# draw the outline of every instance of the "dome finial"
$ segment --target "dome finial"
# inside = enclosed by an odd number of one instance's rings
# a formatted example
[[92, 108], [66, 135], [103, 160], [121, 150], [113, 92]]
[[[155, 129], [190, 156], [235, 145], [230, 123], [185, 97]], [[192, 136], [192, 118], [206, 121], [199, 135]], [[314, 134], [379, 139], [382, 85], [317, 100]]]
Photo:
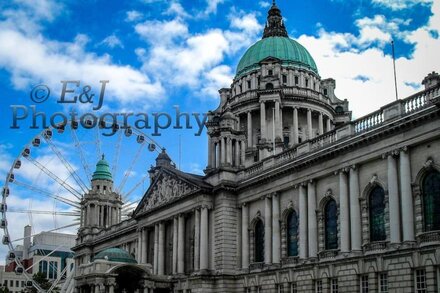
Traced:
[[102, 160], [106, 159], [105, 158], [105, 154], [103, 152], [102, 156]]
[[280, 9], [276, 6], [276, 2], [277, 1], [273, 0], [273, 4], [268, 13], [267, 21], [267, 25], [264, 30], [263, 39], [265, 38], [272, 37], [288, 37], [288, 35], [286, 29], [284, 25], [283, 20]]

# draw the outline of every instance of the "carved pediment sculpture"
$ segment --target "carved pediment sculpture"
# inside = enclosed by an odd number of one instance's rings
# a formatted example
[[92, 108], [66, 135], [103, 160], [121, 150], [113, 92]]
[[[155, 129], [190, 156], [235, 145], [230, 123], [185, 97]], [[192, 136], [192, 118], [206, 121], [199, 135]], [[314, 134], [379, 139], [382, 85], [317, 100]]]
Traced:
[[189, 184], [180, 178], [174, 177], [164, 173], [158, 179], [151, 188], [150, 188], [144, 203], [143, 204], [142, 211], [146, 211], [161, 205], [165, 204], [183, 196], [190, 193], [195, 192], [198, 188], [195, 186]]

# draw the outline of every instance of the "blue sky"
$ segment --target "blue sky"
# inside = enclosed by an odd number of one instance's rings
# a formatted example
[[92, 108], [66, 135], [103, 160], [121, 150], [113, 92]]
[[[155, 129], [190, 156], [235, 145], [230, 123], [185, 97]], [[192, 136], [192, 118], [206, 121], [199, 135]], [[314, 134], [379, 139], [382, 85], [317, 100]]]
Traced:
[[[160, 111], [174, 113], [173, 106], [178, 104], [183, 112], [197, 112], [204, 113], [217, 107], [219, 101], [217, 90], [230, 85], [240, 58], [251, 44], [260, 39], [270, 1], [189, 0], [79, 1], [38, 0], [17, 0], [0, 3], [0, 130], [0, 184], [21, 150], [40, 130], [28, 130], [29, 121], [23, 122], [21, 129], [10, 129], [12, 118], [11, 105], [32, 105], [28, 94], [35, 85], [47, 84], [53, 92], [49, 101], [36, 106], [49, 115], [57, 111], [67, 112], [71, 105], [56, 104], [61, 88], [60, 80], [78, 80], [97, 89], [100, 80], [109, 80], [105, 96], [104, 111], [117, 112], [143, 111], [149, 113]], [[337, 83], [337, 97], [349, 100], [354, 117], [359, 117], [375, 110], [394, 99], [390, 40], [395, 39], [400, 97], [405, 97], [421, 89], [420, 82], [429, 72], [440, 69], [439, 48], [440, 2], [431, 0], [351, 0], [277, 1], [281, 9], [290, 35], [306, 47], [315, 59], [322, 78], [333, 77]], [[166, 148], [175, 162], [179, 162], [179, 137], [181, 142], [181, 168], [186, 171], [201, 173], [206, 163], [206, 136], [195, 137], [192, 130], [164, 130], [162, 136], [154, 138]], [[14, 200], [17, 205], [46, 209], [48, 202], [17, 188]], [[69, 138], [59, 138], [59, 146], [74, 168], [82, 169], [78, 153]], [[25, 166], [22, 179], [52, 191], [50, 180], [40, 180], [41, 172]], [[155, 156], [145, 151], [133, 171], [133, 182], [139, 179], [153, 162]], [[56, 162], [55, 156], [47, 147], [34, 153], [44, 163]], [[108, 139], [103, 150], [112, 161], [117, 136]], [[133, 158], [135, 145], [124, 138], [125, 151], [122, 157]], [[39, 216], [41, 230], [53, 225], [51, 217]], [[61, 164], [52, 164], [54, 173], [69, 177]], [[97, 154], [88, 156], [90, 166], [96, 162]], [[80, 111], [92, 111], [87, 105], [81, 105]], [[121, 170], [130, 164], [120, 159]], [[65, 209], [49, 203], [51, 209]], [[19, 235], [21, 224], [13, 230]], [[67, 224], [69, 219], [58, 221]]]

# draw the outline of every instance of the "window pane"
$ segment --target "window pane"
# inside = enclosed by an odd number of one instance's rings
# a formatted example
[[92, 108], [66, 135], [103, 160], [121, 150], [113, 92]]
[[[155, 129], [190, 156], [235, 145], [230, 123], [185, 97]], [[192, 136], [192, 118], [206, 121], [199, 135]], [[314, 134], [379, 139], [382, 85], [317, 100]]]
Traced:
[[287, 222], [287, 232], [288, 252], [288, 256], [297, 256], [298, 254], [298, 219], [297, 214], [295, 211], [291, 211], [288, 217]]
[[425, 230], [427, 231], [440, 230], [440, 173], [436, 171], [431, 171], [427, 175], [423, 181], [423, 198], [424, 210]]
[[370, 241], [381, 241], [386, 240], [385, 219], [385, 197], [383, 188], [376, 186], [371, 192], [369, 197], [370, 219]]
[[262, 221], [258, 220], [255, 226], [255, 262], [263, 262], [264, 260], [264, 226]]
[[326, 249], [337, 249], [338, 247], [337, 220], [337, 207], [336, 202], [332, 199], [326, 204], [325, 211], [325, 245]]

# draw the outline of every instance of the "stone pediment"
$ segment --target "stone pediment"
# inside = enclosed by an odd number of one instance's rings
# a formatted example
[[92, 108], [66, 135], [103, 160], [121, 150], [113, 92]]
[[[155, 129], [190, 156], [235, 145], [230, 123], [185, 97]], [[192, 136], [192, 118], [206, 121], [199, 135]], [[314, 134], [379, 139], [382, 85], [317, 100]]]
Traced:
[[144, 196], [136, 210], [134, 214], [142, 213], [166, 204], [172, 202], [177, 199], [193, 193], [199, 191], [200, 187], [174, 174], [170, 174], [162, 171], [156, 178], [151, 185]]

